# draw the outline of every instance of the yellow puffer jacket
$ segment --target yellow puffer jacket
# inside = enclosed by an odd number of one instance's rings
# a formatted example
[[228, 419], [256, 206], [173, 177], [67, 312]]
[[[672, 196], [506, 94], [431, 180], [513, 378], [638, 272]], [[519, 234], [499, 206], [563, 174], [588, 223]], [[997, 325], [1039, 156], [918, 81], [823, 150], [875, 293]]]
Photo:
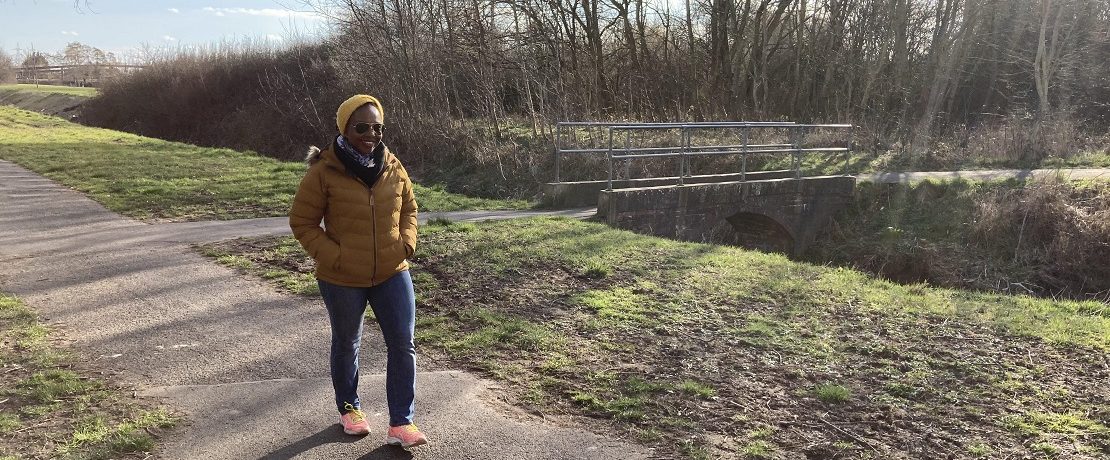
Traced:
[[407, 260], [415, 251], [417, 236], [417, 207], [410, 178], [398, 159], [386, 148], [383, 158], [384, 167], [371, 190], [355, 176], [347, 173], [344, 165], [336, 155], [334, 141], [332, 146], [322, 152], [314, 148], [308, 159], [310, 166], [297, 191], [289, 215], [289, 223], [295, 237], [316, 262], [316, 277], [333, 284], [351, 287], [372, 287], [409, 268]]

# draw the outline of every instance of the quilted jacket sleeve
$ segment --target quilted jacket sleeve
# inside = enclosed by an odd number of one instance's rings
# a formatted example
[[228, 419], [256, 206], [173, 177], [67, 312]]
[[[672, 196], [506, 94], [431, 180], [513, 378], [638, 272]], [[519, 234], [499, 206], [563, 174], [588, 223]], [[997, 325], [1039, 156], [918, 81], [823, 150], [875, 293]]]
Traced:
[[327, 235], [320, 225], [327, 208], [327, 197], [323, 182], [323, 164], [318, 164], [310, 168], [303, 178], [295, 195], [289, 214], [289, 224], [294, 236], [304, 248], [309, 255], [315, 259], [317, 263], [329, 267], [336, 268], [340, 251], [339, 245]]
[[401, 198], [401, 204], [399, 224], [399, 229], [402, 240], [406, 248], [408, 257], [412, 256], [416, 250], [418, 221], [417, 220], [418, 206], [414, 196], [413, 185], [406, 171], [402, 166], [401, 168], [403, 180], [403, 186]]

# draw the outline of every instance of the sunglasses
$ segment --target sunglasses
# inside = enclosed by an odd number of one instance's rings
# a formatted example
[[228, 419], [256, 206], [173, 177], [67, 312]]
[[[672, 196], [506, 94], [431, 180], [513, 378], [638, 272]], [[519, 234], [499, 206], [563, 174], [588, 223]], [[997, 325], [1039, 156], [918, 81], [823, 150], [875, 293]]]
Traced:
[[355, 124], [353, 128], [357, 134], [364, 134], [372, 129], [375, 134], [382, 134], [385, 128], [383, 124], [379, 124], [377, 123], [373, 124], [364, 122], [360, 122]]

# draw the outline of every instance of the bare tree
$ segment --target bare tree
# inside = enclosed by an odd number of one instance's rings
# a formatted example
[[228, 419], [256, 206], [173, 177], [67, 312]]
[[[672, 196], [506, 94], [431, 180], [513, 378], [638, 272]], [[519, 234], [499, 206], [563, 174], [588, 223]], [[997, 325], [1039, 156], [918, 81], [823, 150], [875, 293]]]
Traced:
[[1076, 10], [1073, 3], [1066, 1], [1041, 0], [1039, 5], [1040, 21], [1038, 32], [1036, 55], [1033, 61], [1033, 76], [1038, 97], [1038, 117], [1045, 117], [1050, 113], [1051, 109], [1049, 97], [1049, 91], [1059, 70], [1063, 54], [1067, 52], [1075, 35], [1073, 29], [1077, 23]]
[[[402, 110], [425, 114], [436, 112], [486, 119], [494, 131], [511, 116], [522, 115], [538, 128], [543, 119], [630, 117], [716, 118], [769, 117], [804, 119], [867, 120], [886, 132], [905, 137], [912, 150], [927, 149], [934, 134], [990, 113], [1027, 105], [1044, 114], [1079, 90], [1078, 81], [1097, 82], [1097, 69], [1106, 70], [1107, 28], [1096, 19], [1110, 10], [1110, 0], [751, 0], [691, 0], [678, 4], [661, 0], [321, 0], [313, 3], [329, 11], [336, 26], [337, 65], [387, 94]], [[373, 55], [373, 65], [362, 62]]]

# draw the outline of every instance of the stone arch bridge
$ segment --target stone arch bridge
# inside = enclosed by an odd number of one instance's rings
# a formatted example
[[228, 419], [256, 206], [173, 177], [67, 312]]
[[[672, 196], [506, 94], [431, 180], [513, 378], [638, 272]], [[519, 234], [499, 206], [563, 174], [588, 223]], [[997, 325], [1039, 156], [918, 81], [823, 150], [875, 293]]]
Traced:
[[775, 179], [605, 190], [600, 192], [598, 200], [598, 215], [613, 227], [654, 235], [692, 241], [707, 241], [740, 245], [776, 252], [799, 255], [812, 243], [834, 214], [851, 201], [856, 179], [849, 176], [821, 176], [815, 177]]
[[[844, 155], [845, 163], [851, 152], [850, 125], [804, 125], [786, 122], [720, 122], [679, 124], [563, 122], [557, 126], [555, 155], [556, 181], [545, 186], [544, 199], [550, 206], [583, 206], [597, 203], [599, 216], [612, 226], [642, 233], [685, 240], [735, 244], [771, 251], [799, 255], [812, 243], [834, 214], [851, 201], [856, 179], [847, 175], [803, 177], [802, 156], [811, 154]], [[582, 154], [606, 154], [609, 177], [605, 180], [569, 182], [560, 180], [561, 157]], [[677, 160], [677, 174], [669, 177], [632, 177], [629, 162], [649, 159]], [[741, 171], [737, 173], [694, 175], [691, 164], [711, 156], [738, 157]], [[790, 169], [750, 171], [749, 164], [768, 164], [764, 162], [748, 162], [761, 157], [787, 158], [790, 162]], [[848, 130], [847, 141], [840, 144], [825, 132], [807, 143], [806, 134], [821, 130]], [[578, 139], [597, 132], [587, 143]]]

